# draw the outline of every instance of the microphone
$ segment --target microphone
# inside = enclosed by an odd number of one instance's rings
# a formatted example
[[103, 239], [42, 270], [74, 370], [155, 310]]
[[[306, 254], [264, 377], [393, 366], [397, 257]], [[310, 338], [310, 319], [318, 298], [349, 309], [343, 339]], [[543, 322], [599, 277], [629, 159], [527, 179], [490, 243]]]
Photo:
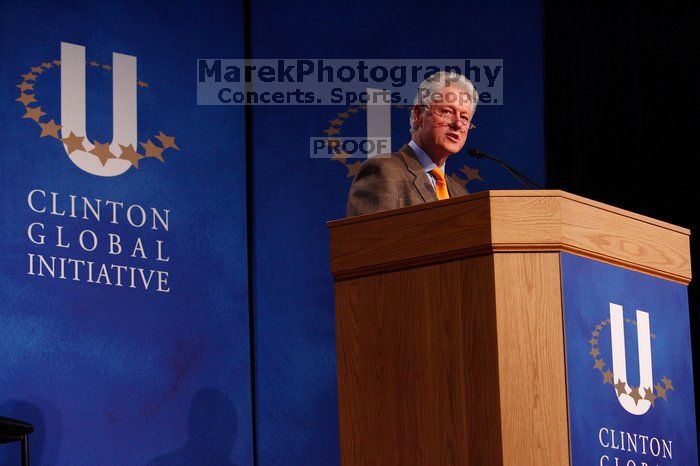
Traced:
[[467, 151], [468, 155], [478, 159], [485, 158], [493, 161], [497, 163], [507, 170], [510, 174], [523, 184], [527, 189], [543, 189], [543, 188], [509, 165], [505, 162], [494, 156], [488, 154], [476, 148], [469, 148]]
[[469, 148], [467, 152], [467, 153], [473, 157], [478, 158], [483, 158], [487, 156], [487, 154], [486, 154], [480, 150], [475, 148]]

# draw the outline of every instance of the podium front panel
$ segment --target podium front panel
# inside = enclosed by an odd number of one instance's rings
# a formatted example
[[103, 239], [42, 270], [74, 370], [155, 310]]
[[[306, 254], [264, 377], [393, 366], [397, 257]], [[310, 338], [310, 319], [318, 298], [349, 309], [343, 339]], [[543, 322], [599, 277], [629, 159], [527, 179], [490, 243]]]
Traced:
[[687, 290], [682, 284], [566, 253], [561, 253], [561, 269], [564, 315], [571, 454], [571, 466], [662, 465], [698, 465], [693, 380]]

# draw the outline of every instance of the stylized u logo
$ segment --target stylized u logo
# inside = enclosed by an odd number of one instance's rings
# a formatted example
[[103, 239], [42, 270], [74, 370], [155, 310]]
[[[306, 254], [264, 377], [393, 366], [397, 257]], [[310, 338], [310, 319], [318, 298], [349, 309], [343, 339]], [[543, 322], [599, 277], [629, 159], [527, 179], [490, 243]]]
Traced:
[[653, 381], [651, 347], [651, 338], [649, 320], [649, 313], [637, 310], [636, 315], [637, 338], [638, 342], [639, 374], [640, 379], [638, 387], [629, 386], [626, 371], [626, 358], [624, 328], [623, 306], [610, 303], [610, 316], [614, 382], [619, 401], [625, 410], [634, 415], [643, 415], [651, 408], [651, 401], [646, 398], [651, 398], [653, 388]]
[[82, 150], [73, 148], [69, 151], [67, 146], [64, 142], [64, 148], [74, 164], [86, 172], [100, 176], [116, 176], [122, 174], [131, 168], [132, 162], [119, 158], [123, 151], [119, 145], [137, 147], [137, 128], [136, 57], [117, 53], [112, 53], [113, 67], [113, 138], [108, 149], [114, 156], [107, 159], [102, 159], [93, 150], [96, 146], [89, 140], [86, 129], [86, 77], [85, 47], [61, 42], [61, 130], [62, 138], [68, 138], [71, 133], [76, 136], [83, 137]]

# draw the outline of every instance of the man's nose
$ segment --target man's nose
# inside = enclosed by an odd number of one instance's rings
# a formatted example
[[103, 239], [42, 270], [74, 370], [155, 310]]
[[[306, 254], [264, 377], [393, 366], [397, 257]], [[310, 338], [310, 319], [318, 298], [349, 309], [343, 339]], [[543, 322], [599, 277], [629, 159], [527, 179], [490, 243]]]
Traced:
[[460, 119], [456, 119], [452, 122], [452, 126], [456, 129], [464, 132], [467, 125]]

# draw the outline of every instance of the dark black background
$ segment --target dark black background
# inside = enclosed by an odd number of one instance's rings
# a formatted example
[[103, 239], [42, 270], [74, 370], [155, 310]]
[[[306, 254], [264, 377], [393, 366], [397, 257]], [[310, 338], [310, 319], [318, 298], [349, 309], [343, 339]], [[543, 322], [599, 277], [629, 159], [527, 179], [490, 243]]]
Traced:
[[[644, 4], [626, 2], [581, 2], [572, 5], [552, 0], [544, 2], [545, 124], [547, 160], [547, 186], [587, 197], [691, 229], [692, 268], [696, 275], [700, 269], [700, 226], [696, 196], [700, 194], [700, 176], [692, 165], [700, 156], [700, 113], [697, 69], [700, 61], [700, 2]], [[696, 277], [689, 288], [695, 374], [696, 412], [697, 406], [700, 356], [698, 327], [700, 303], [699, 283]]]

